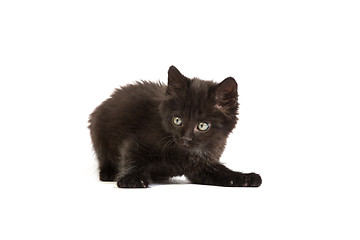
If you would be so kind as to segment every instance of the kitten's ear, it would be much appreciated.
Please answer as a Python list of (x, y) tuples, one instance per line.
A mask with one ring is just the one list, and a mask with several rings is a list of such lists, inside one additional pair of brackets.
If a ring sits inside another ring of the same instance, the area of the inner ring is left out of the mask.
[(237, 90), (237, 84), (234, 78), (230, 77), (228, 77), (220, 83), (217, 86), (215, 93), (215, 98), (217, 106), (222, 107), (230, 107), (237, 103), (237, 99), (238, 95)]
[(175, 66), (171, 66), (168, 71), (168, 86), (166, 92), (166, 93), (170, 95), (173, 93), (179, 93), (184, 92), (187, 86), (188, 79), (180, 73), (180, 72)]

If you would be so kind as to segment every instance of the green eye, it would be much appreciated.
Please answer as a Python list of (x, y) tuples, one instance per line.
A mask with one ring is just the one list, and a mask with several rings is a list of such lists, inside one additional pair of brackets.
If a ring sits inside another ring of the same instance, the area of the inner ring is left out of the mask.
[(177, 126), (182, 126), (182, 119), (179, 117), (173, 117), (172, 119), (173, 123)]
[(204, 122), (200, 122), (202, 123), (199, 123), (197, 127), (199, 129), (197, 130), (204, 131), (205, 131), (209, 129), (209, 124)]

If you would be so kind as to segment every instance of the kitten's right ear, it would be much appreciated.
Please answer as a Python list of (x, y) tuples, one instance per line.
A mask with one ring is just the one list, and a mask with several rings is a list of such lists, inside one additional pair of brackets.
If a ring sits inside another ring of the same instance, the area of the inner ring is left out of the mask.
[(215, 93), (215, 99), (217, 103), (216, 107), (221, 108), (228, 108), (233, 106), (236, 105), (238, 96), (237, 89), (237, 84), (234, 78), (230, 77), (228, 77), (220, 83), (217, 86)]
[(183, 76), (180, 72), (175, 66), (171, 66), (168, 71), (168, 86), (166, 92), (166, 94), (172, 95), (174, 93), (179, 93), (184, 92), (187, 86), (188, 80), (185, 76)]

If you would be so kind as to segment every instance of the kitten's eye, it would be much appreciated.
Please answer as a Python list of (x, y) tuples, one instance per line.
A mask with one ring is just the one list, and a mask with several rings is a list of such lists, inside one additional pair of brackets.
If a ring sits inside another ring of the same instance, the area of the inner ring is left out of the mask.
[(200, 122), (202, 123), (199, 123), (197, 127), (199, 129), (197, 130), (204, 131), (205, 131), (209, 129), (209, 124), (204, 122)]
[(179, 117), (173, 117), (172, 119), (173, 123), (177, 126), (182, 126), (182, 119)]

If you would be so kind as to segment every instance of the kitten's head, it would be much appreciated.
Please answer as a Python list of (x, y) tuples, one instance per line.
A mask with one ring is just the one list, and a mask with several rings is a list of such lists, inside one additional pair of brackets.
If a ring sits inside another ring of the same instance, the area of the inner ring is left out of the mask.
[(233, 78), (229, 77), (218, 84), (212, 81), (206, 81), (195, 78), (191, 79), (184, 76), (174, 66), (170, 66), (168, 73), (168, 85), (166, 90), (165, 97), (160, 107), (162, 122), (164, 129), (173, 136), (175, 143), (181, 147), (193, 152), (200, 152), (207, 151), (212, 149), (216, 151), (222, 150), (225, 145), (227, 136), (235, 127), (237, 120), (238, 101), (237, 84)]

